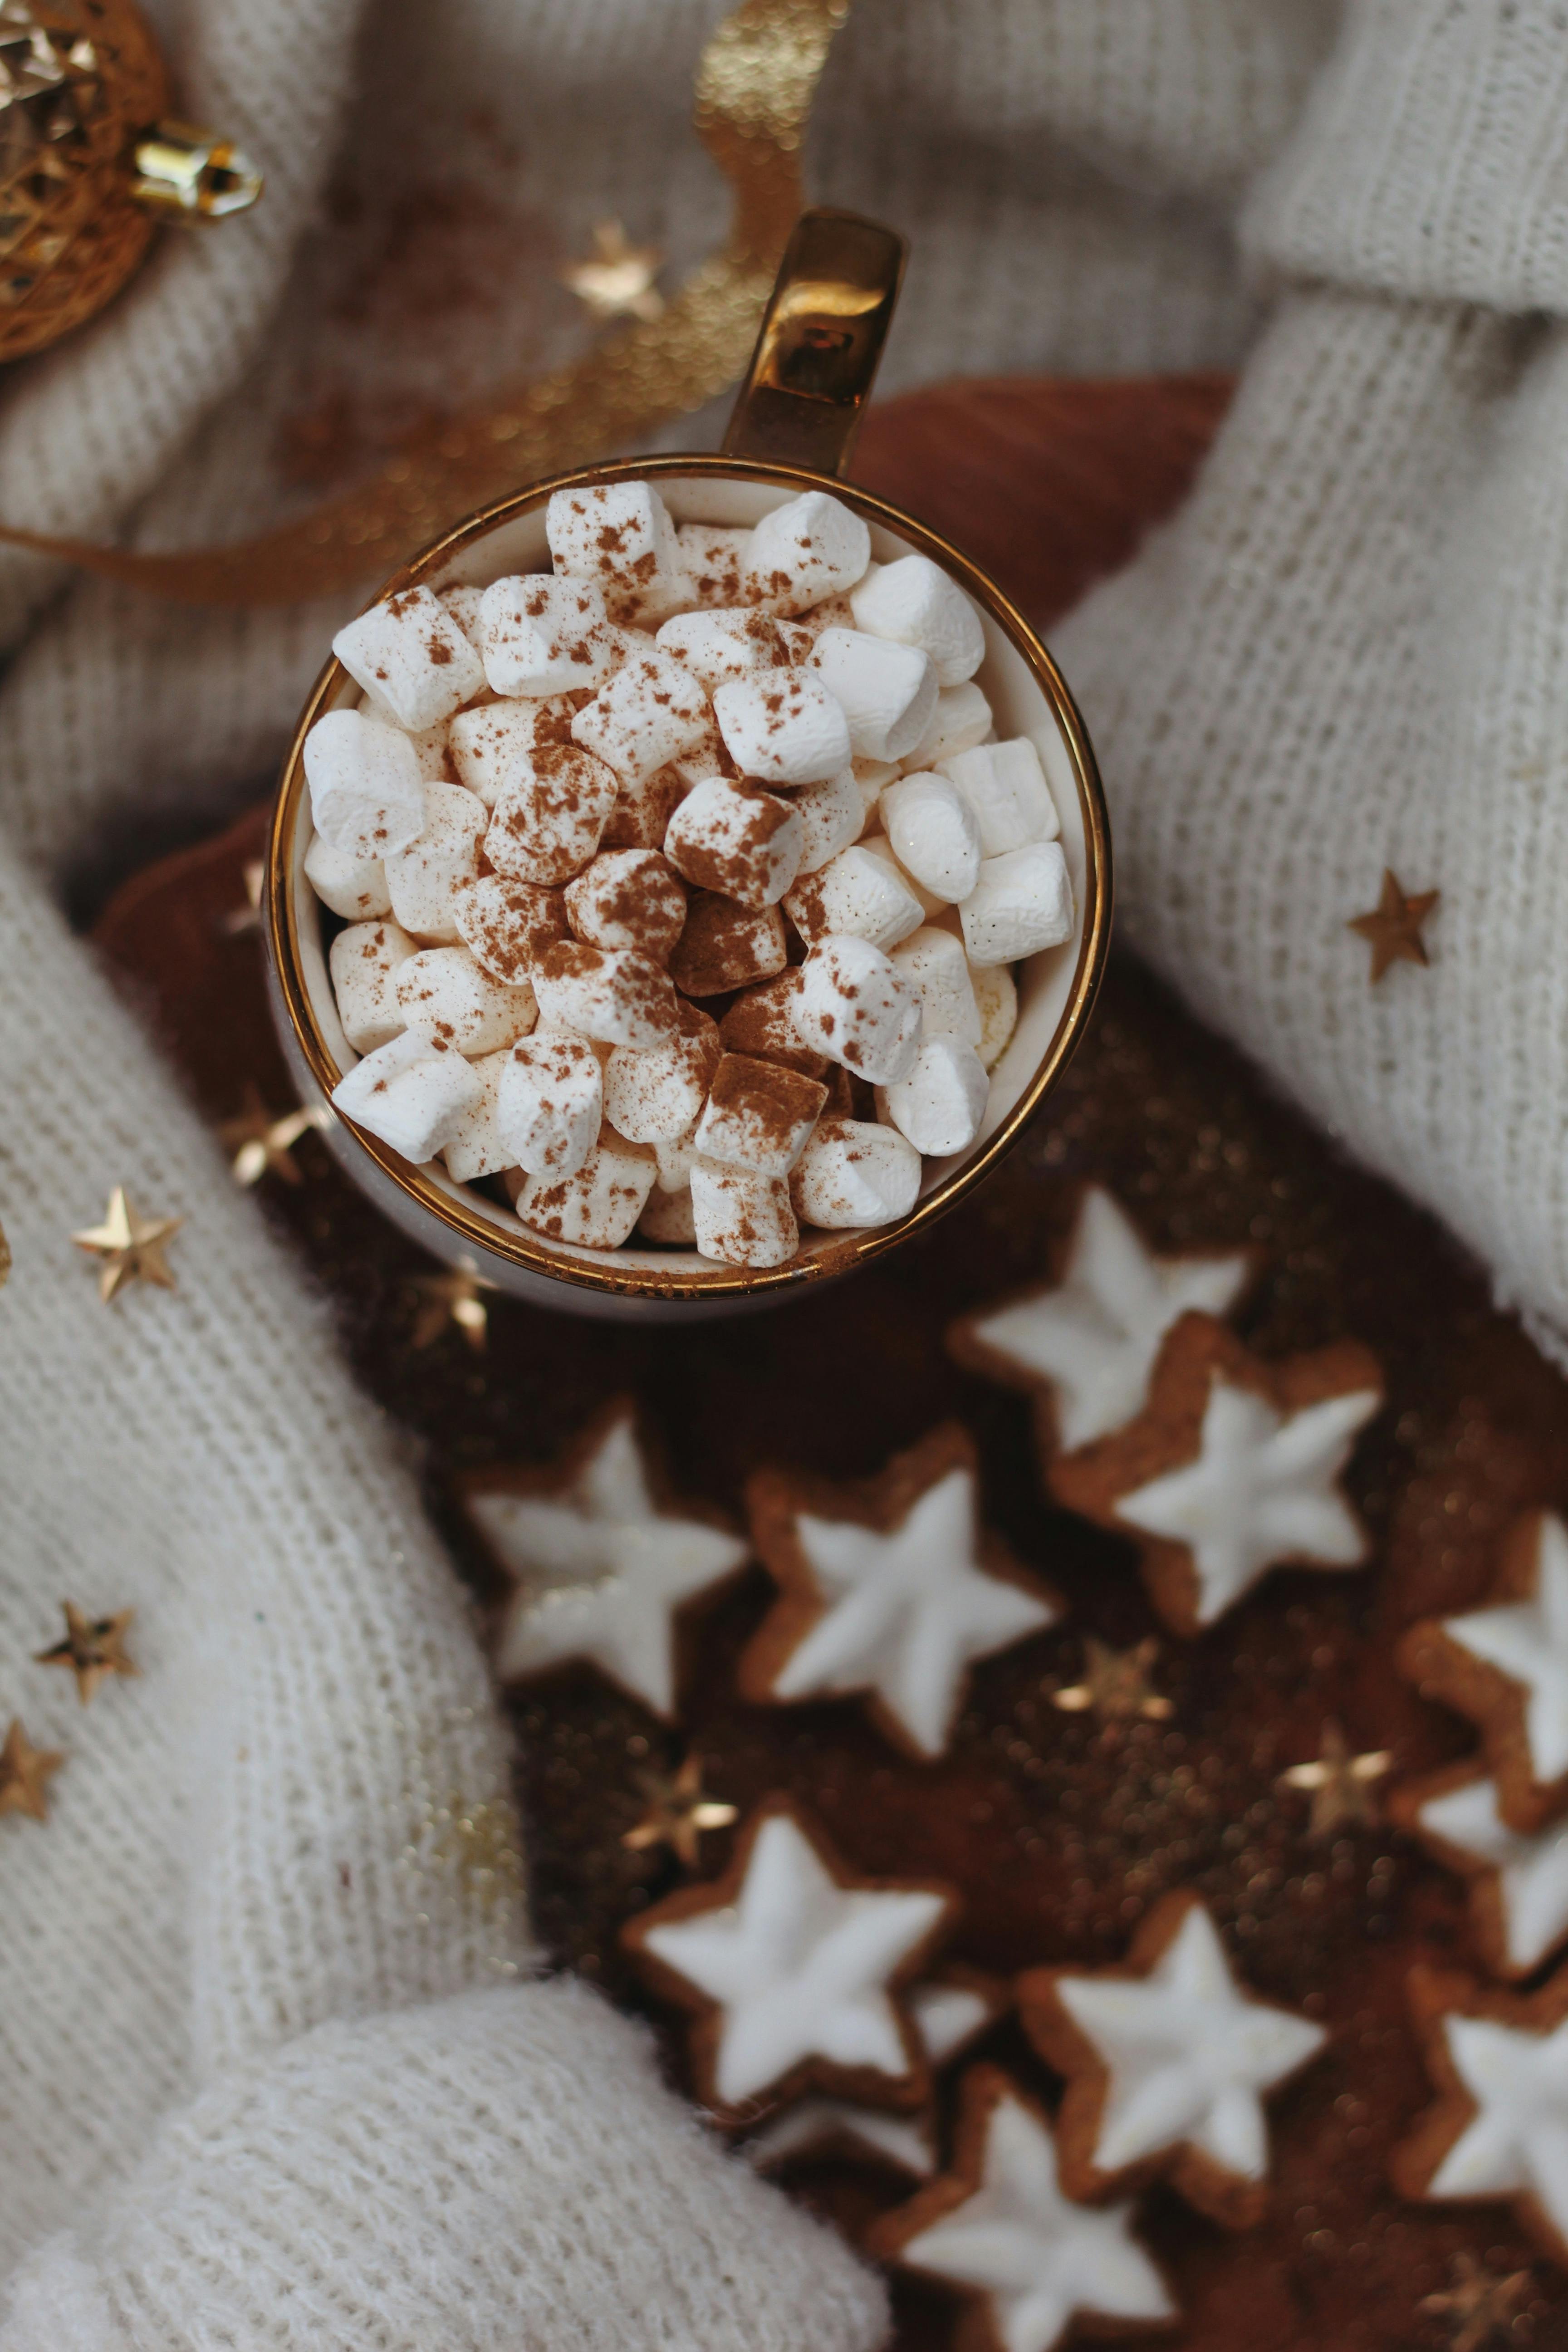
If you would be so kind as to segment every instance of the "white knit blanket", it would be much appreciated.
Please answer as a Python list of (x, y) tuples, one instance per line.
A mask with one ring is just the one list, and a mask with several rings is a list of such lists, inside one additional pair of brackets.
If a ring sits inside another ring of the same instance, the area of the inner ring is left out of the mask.
[[(68, 1753), (48, 1825), (0, 1822), (0, 2274), (16, 2272), (0, 2352), (530, 2346), (870, 2352), (884, 2325), (879, 2291), (850, 2256), (720, 2154), (653, 2078), (642, 2037), (584, 1990), (532, 1982), (501, 1735), (460, 1600), (388, 1433), (343, 1377), (322, 1318), (54, 903), (71, 882), (258, 789), (338, 609), (193, 617), (12, 557), (0, 563), (0, 617), (17, 655), (0, 695), (0, 1206), (16, 1269), (0, 1301), (0, 1716)], [(1568, 940), (1558, 875), (1568, 816), (1568, 35), (1554, 0), (1365, 0), (1339, 26), (1328, 0), (858, 0), (826, 79), (809, 160), (814, 193), (894, 218), (916, 247), (888, 382), (986, 370), (1150, 371), (1247, 359), (1243, 394), (1188, 510), (1059, 632), (1108, 773), (1128, 937), (1359, 1154), (1440, 1211), (1546, 1334), (1568, 1328)], [(174, 544), (232, 535), (299, 505), (279, 474), (279, 434), (303, 413), (349, 415), (365, 438), (579, 347), (584, 325), (554, 272), (608, 214), (687, 267), (721, 236), (724, 194), (685, 127), (692, 68), (717, 0), (397, 0), (363, 22), (353, 0), (164, 0), (184, 112), (230, 129), (268, 168), (264, 206), (210, 239), (173, 239), (109, 318), (0, 389), (0, 510), (8, 521)], [(138, 1290), (106, 1311), (68, 1238), (122, 1181), (150, 1208), (183, 1215), (177, 1296)], [(79, 1710), (68, 1678), (32, 1667), (63, 1596), (134, 1609), (142, 1676)], [(1413, 889), (1441, 888), (1428, 971), (1400, 964), (1374, 992), (1345, 919), (1373, 904), (1385, 863)]]

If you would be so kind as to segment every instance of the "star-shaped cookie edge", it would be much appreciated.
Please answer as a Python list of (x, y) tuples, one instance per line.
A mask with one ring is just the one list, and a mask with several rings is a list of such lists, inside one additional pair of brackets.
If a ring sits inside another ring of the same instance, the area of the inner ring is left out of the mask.
[[(1560, 1955), (1568, 1940), (1568, 1821), (1558, 1820), (1535, 1832), (1516, 1831), (1503, 1820), (1495, 1780), (1482, 1761), (1471, 1756), (1438, 1770), (1400, 1782), (1387, 1796), (1388, 1818), (1417, 1841), (1433, 1858), (1465, 1882), (1468, 1914), (1479, 1953), (1488, 1974), (1508, 1982), (1523, 1981)], [(1560, 1924), (1547, 1940), (1521, 1958), (1513, 1953), (1509, 1901), (1501, 1881), (1505, 1864), (1460, 1841), (1425, 1817), (1429, 1806), (1461, 1790), (1490, 1787), (1495, 1815), (1508, 1835), (1542, 1847), (1554, 1844), (1562, 1854), (1565, 1890)]]

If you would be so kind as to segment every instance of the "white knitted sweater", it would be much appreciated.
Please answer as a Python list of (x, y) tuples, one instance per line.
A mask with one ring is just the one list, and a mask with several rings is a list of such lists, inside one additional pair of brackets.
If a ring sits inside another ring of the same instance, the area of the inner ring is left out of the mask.
[[(582, 1989), (533, 1982), (502, 1739), (460, 1601), (388, 1433), (343, 1379), (324, 1321), (51, 900), (258, 788), (336, 614), (190, 616), (10, 557), (0, 564), (0, 616), (18, 653), (0, 697), (0, 1206), (16, 1269), (0, 1301), (0, 1715), (68, 1754), (48, 1824), (0, 1821), (0, 2276), (15, 2272), (0, 2352), (321, 2352), (339, 2345), (870, 2351), (883, 2326), (880, 2293), (848, 2256), (715, 2150), (653, 2079), (642, 2037)], [(1439, 1208), (1541, 1321), (1568, 1328), (1568, 950), (1554, 873), (1568, 806), (1568, 472), (1554, 434), (1568, 418), (1568, 32), (1551, 0), (1362, 0), (1340, 41), (1327, 0), (858, 0), (826, 79), (810, 159), (816, 192), (894, 217), (916, 240), (890, 381), (984, 369), (1140, 370), (1233, 361), (1269, 309), (1237, 411), (1187, 513), (1060, 633), (1107, 767), (1130, 934), (1362, 1154)], [(552, 272), (607, 213), (686, 265), (719, 237), (723, 193), (685, 129), (692, 67), (717, 0), (395, 0), (363, 26), (353, 0), (166, 0), (184, 111), (229, 127), (268, 166), (266, 205), (210, 240), (172, 240), (114, 313), (0, 391), (0, 509), (10, 521), (175, 542), (231, 534), (287, 510), (275, 456), (282, 421), (329, 398), (367, 427), (564, 355), (584, 331)], [(136, 1290), (106, 1310), (68, 1238), (120, 1181), (150, 1209), (183, 1214), (177, 1296)], [(31, 1665), (66, 1593), (99, 1611), (133, 1606), (141, 1676), (78, 1708), (68, 1678)], [(1385, 861), (1411, 888), (1442, 887), (1429, 972), (1400, 965), (1373, 994), (1345, 919), (1372, 902)]]

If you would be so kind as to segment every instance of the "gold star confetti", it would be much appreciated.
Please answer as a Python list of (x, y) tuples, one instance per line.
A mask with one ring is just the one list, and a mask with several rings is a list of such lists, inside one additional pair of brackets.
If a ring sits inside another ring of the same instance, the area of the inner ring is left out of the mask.
[(1147, 1637), (1129, 1651), (1119, 1652), (1090, 1635), (1086, 1638), (1083, 1682), (1051, 1693), (1053, 1705), (1066, 1712), (1091, 1711), (1102, 1720), (1166, 1720), (1174, 1713), (1173, 1701), (1152, 1689), (1150, 1675), (1160, 1647), (1155, 1637)]
[(1505, 2276), (1487, 2271), (1472, 2255), (1462, 2252), (1454, 2258), (1451, 2285), (1447, 2290), (1426, 2296), (1417, 2306), (1420, 2315), (1446, 2320), (1451, 2328), (1450, 2352), (1480, 2352), (1499, 2333), (1510, 2333), (1522, 2300), (1531, 2284), (1531, 2273), (1525, 2269)]
[(76, 1246), (100, 1258), (100, 1296), (105, 1303), (111, 1301), (126, 1283), (142, 1282), (173, 1290), (178, 1286), (163, 1255), (184, 1220), (143, 1218), (136, 1212), (123, 1187), (116, 1186), (110, 1198), (102, 1225), (72, 1233), (70, 1238)]
[(416, 1351), (427, 1348), (443, 1335), (449, 1324), (457, 1326), (475, 1352), (483, 1352), (488, 1341), (488, 1308), (480, 1292), (495, 1287), (465, 1270), (415, 1277), (410, 1286), (417, 1302), (411, 1343)]
[(90, 1619), (68, 1599), (62, 1604), (68, 1629), (66, 1637), (54, 1646), (35, 1654), (35, 1663), (65, 1666), (75, 1674), (79, 1701), (84, 1706), (91, 1700), (101, 1682), (111, 1675), (137, 1676), (141, 1670), (124, 1651), (124, 1637), (134, 1612), (128, 1609), (107, 1618)]
[(41, 1822), (47, 1819), (47, 1782), (66, 1760), (62, 1752), (38, 1750), (30, 1746), (19, 1717), (13, 1719), (0, 1751), (0, 1816), (16, 1811)]
[(228, 936), (237, 936), (260, 929), (260, 903), (265, 877), (265, 866), (261, 860), (247, 861), (243, 868), (243, 880), (247, 904), (230, 911), (223, 918), (222, 928)]
[(598, 221), (591, 230), (595, 249), (593, 256), (574, 261), (561, 272), (561, 282), (580, 298), (595, 318), (603, 323), (627, 315), (650, 323), (662, 316), (666, 306), (654, 283), (665, 257), (658, 247), (630, 246), (619, 219)]
[(1406, 895), (1391, 869), (1385, 869), (1380, 902), (1374, 910), (1352, 919), (1346, 927), (1368, 941), (1373, 949), (1369, 983), (1375, 985), (1393, 963), (1403, 959), (1426, 967), (1430, 961), (1422, 937), (1422, 926), (1440, 900), (1440, 892), (1436, 889), (1415, 895)]
[(1309, 1834), (1313, 1840), (1330, 1837), (1344, 1827), (1375, 1825), (1381, 1817), (1373, 1792), (1374, 1784), (1387, 1774), (1394, 1760), (1392, 1751), (1383, 1750), (1352, 1755), (1337, 1721), (1324, 1723), (1319, 1759), (1289, 1769), (1279, 1776), (1279, 1786), (1311, 1793)]
[(237, 1116), (220, 1124), (218, 1132), (224, 1149), (232, 1155), (232, 1172), (243, 1186), (254, 1185), (269, 1169), (295, 1186), (304, 1180), (291, 1150), (306, 1131), (323, 1128), (327, 1118), (322, 1108), (299, 1109), (275, 1119), (267, 1109), (254, 1083), (247, 1081), (243, 1108)]
[(698, 1754), (689, 1754), (673, 1777), (647, 1771), (638, 1775), (639, 1785), (647, 1801), (647, 1810), (639, 1822), (623, 1835), (622, 1845), (635, 1853), (666, 1845), (687, 1869), (697, 1868), (700, 1859), (700, 1840), (703, 1832), (729, 1827), (738, 1817), (734, 1805), (705, 1798), (702, 1787), (703, 1765)]

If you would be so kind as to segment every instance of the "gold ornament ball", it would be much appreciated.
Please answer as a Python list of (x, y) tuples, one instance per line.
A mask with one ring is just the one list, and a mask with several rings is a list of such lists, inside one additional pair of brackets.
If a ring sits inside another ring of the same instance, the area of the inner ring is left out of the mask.
[(254, 203), (261, 184), (249, 161), (216, 136), (161, 120), (169, 102), (168, 77), (150, 28), (132, 0), (0, 0), (0, 362), (37, 352), (91, 317), (118, 292), (141, 264), (159, 218), (207, 219)]

